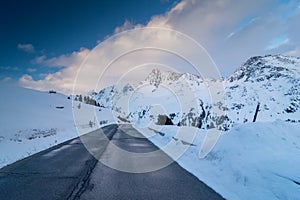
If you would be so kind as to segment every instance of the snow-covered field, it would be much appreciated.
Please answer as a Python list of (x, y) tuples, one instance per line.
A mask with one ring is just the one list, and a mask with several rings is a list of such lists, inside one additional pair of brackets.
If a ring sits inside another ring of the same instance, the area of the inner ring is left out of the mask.
[[(300, 161), (300, 137), (299, 133), (300, 127), (300, 123), (289, 123), (279, 120), (272, 122), (261, 122), (241, 124), (237, 124), (229, 131), (222, 134), (218, 142), (212, 151), (203, 159), (199, 159), (199, 151), (205, 135), (207, 131), (190, 127), (164, 126), (152, 126), (151, 129), (145, 128), (138, 128), (146, 135), (150, 136), (150, 140), (178, 162), (181, 166), (189, 171), (220, 194), (227, 199), (259, 199), (263, 200), (270, 199), (300, 199), (300, 175), (299, 171)], [(196, 136), (193, 141), (186, 142), (188, 136), (180, 134), (180, 130), (187, 134), (192, 134), (196, 132)], [(173, 149), (183, 149), (187, 148), (182, 155), (178, 159), (178, 152)]]
[[(21, 159), (38, 152), (49, 148), (53, 146), (78, 136), (73, 118), (72, 109), (72, 100), (61, 94), (50, 94), (47, 92), (41, 92), (13, 86), (1, 85), (0, 90), (1, 95), (0, 102), (0, 110), (1, 114), (0, 119), (0, 168)], [(99, 108), (96, 108), (98, 121), (106, 121), (106, 123), (110, 123), (114, 121), (110, 111), (102, 108), (102, 112), (99, 112)], [(87, 133), (99, 127), (99, 125), (91, 127), (89, 125), (89, 120), (85, 119), (86, 121), (77, 124), (81, 134)], [(95, 107), (81, 103), (81, 111), (94, 109)], [(74, 106), (76, 110), (77, 106), (75, 101)]]

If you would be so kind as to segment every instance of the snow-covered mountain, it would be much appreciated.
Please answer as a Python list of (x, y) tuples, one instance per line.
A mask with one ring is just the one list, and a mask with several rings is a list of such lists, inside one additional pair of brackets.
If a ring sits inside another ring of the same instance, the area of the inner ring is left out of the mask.
[(239, 69), (225, 80), (229, 108), (236, 110), (240, 113), (229, 112), (230, 118), (236, 121), (241, 121), (237, 118), (240, 114), (244, 115), (242, 120), (249, 119), (253, 114), (247, 110), (247, 107), (254, 106), (259, 102), (261, 103), (259, 118), (260, 121), (272, 121), (276, 119), (291, 120), (298, 120), (300, 115), (299, 109), (300, 105), (300, 59), (298, 58), (283, 56), (266, 56), (264, 57), (254, 57), (250, 59)]
[[(115, 85), (104, 89), (97, 93), (88, 93), (87, 95), (94, 98), (102, 108), (96, 107), (82, 102), (93, 104), (87, 97), (82, 95), (74, 96), (73, 100), (61, 94), (29, 90), (23, 88), (0, 85), (1, 96), (0, 101), (1, 118), (0, 123), (0, 168), (13, 162), (90, 131), (109, 123), (128, 122), (135, 124), (139, 131), (178, 163), (213, 189), (227, 199), (297, 199), (300, 195), (299, 185), (300, 181), (299, 167), (300, 163), (300, 137), (298, 133), (300, 126), (300, 96), (299, 92), (300, 74), (300, 58), (281, 56), (267, 56), (251, 58), (229, 77), (217, 80), (211, 79), (206, 79), (190, 74), (182, 74), (154, 69), (141, 83), (130, 83), (123, 85)], [(216, 144), (206, 157), (199, 159), (200, 151), (208, 133), (206, 129), (215, 127), (224, 130), (231, 129), (225, 134), (221, 134)], [(252, 121), (258, 102), (260, 107), (256, 123), (247, 123)], [(90, 126), (90, 122), (94, 120), (96, 114), (98, 126)], [(177, 124), (182, 126), (159, 126), (164, 123), (169, 124)], [(170, 119), (163, 119), (164, 115)], [(159, 122), (160, 125), (151, 124)]]
[(257, 121), (274, 121), (278, 119), (294, 122), (299, 122), (300, 116), (300, 58), (279, 55), (273, 56), (269, 55), (253, 57), (244, 63), (241, 67), (228, 77), (216, 80), (214, 79), (204, 79), (196, 75), (162, 71), (155, 69), (145, 78), (145, 81), (138, 83), (129, 83), (125, 85), (116, 85), (103, 89), (94, 97), (102, 107), (110, 108), (118, 113), (119, 117), (130, 121), (136, 124), (147, 124), (159, 121), (159, 116), (164, 115), (171, 119), (173, 124), (195, 126), (203, 129), (216, 128), (223, 130), (227, 130), (231, 128), (234, 123), (244, 123), (252, 121), (254, 116), (257, 105), (260, 104)]

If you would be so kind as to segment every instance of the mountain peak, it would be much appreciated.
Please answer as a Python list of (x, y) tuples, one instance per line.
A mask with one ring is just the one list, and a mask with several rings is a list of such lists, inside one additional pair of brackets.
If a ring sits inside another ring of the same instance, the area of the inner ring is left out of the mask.
[(149, 83), (157, 88), (162, 82), (171, 81), (175, 81), (179, 79), (182, 75), (182, 74), (175, 72), (171, 71), (167, 71), (161, 70), (157, 68), (156, 68), (152, 70), (150, 74), (146, 77), (145, 81), (149, 82)]
[[(144, 90), (135, 90), (136, 87), (129, 87), (129, 85), (124, 85), (105, 89), (99, 92), (98, 101), (103, 107), (110, 108), (118, 113), (123, 117), (136, 122), (140, 120), (144, 120), (156, 121), (155, 114), (164, 114), (172, 116), (177, 116), (173, 120), (175, 124), (200, 127), (204, 129), (215, 128), (222, 130), (227, 130), (235, 123), (246, 123), (252, 121), (255, 109), (260, 101), (258, 121), (270, 121), (278, 119), (293, 121), (298, 121), (300, 112), (300, 59), (293, 57), (280, 55), (257, 56), (248, 59), (237, 71), (227, 78), (223, 79), (217, 79), (224, 87), (215, 87), (216, 79), (203, 79), (195, 75), (186, 73), (182, 74), (175, 72), (165, 71), (158, 69), (153, 69), (144, 82), (140, 83)], [(226, 102), (213, 102), (211, 91), (223, 98), (221, 94), (225, 94)], [(178, 96), (180, 103), (185, 110), (181, 110), (177, 108), (178, 103), (176, 99)], [(134, 109), (127, 112), (128, 101), (130, 105), (134, 105)], [(167, 108), (165, 111), (157, 109), (157, 105), (163, 108)], [(193, 94), (192, 97), (186, 93)], [(149, 87), (149, 84), (154, 87)]]
[(155, 68), (156, 69), (153, 69), (151, 73), (146, 77), (145, 81), (150, 83), (150, 85), (152, 85), (156, 87), (156, 88), (162, 83), (172, 84), (173, 83), (180, 80), (180, 79), (184, 79), (184, 81), (190, 80), (188, 81), (193, 81), (201, 79), (199, 76), (193, 74), (187, 73), (180, 73), (172, 71), (166, 71)]
[(231, 82), (237, 80), (242, 80), (246, 81), (259, 82), (267, 79), (284, 77), (288, 78), (293, 77), (300, 74), (300, 59), (295, 57), (280, 55), (268, 55), (264, 56), (256, 56), (252, 57), (246, 61), (243, 65), (230, 76), (227, 78)]

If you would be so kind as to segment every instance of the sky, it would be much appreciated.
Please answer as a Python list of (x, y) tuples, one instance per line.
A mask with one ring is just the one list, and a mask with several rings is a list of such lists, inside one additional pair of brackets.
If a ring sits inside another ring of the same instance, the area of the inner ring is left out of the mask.
[[(3, 0), (0, 7), (0, 35), (1, 45), (0, 68), (0, 84), (13, 84), (34, 89), (47, 91), (53, 89), (66, 94), (71, 94), (78, 71), (86, 59), (92, 60), (85, 63), (87, 67), (81, 72), (76, 84), (80, 92), (93, 89), (97, 78), (95, 74), (105, 71), (107, 80), (111, 78), (97, 90), (107, 86), (130, 71), (128, 66), (142, 66), (135, 75), (128, 76), (126, 80), (146, 76), (143, 73), (154, 66), (146, 63), (154, 63), (168, 66), (182, 72), (191, 72), (181, 60), (173, 53), (173, 57), (159, 51), (145, 50), (128, 54), (127, 60), (121, 59), (113, 63), (109, 71), (104, 69), (105, 63), (112, 59), (111, 55), (116, 55), (121, 49), (126, 50), (147, 45), (168, 49), (168, 53), (173, 52), (183, 52), (191, 60), (195, 59), (193, 44), (188, 41), (180, 41), (173, 34), (167, 33), (164, 29), (172, 30), (191, 39), (203, 48), (202, 54), (210, 58), (220, 72), (220, 76), (227, 76), (232, 73), (251, 56), (271, 54), (282, 54), (300, 57), (300, 0), (242, 0), (238, 1), (230, 0), (154, 0), (104, 1), (100, 0), (76, 1), (67, 0), (63, 1), (49, 0), (40, 1), (34, 0), (23, 1), (11, 0)], [(157, 33), (140, 31), (141, 28), (152, 28), (154, 27), (163, 29)], [(203, 62), (203, 66), (209, 67), (209, 63)], [(94, 79), (94, 83), (88, 83), (88, 79)], [(125, 30), (136, 31), (123, 34)], [(150, 38), (152, 42), (146, 41)]]

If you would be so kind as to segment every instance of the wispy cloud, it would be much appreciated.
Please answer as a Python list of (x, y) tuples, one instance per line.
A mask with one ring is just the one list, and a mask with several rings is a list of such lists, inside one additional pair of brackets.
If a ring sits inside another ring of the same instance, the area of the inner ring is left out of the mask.
[(227, 39), (229, 39), (237, 34), (244, 29), (249, 26), (257, 20), (260, 18), (257, 17), (255, 17), (250, 19), (246, 18), (244, 19), (236, 25), (236, 27), (233, 32), (230, 33), (227, 37)]
[(35, 68), (27, 68), (27, 71), (31, 73), (36, 72), (38, 70)]
[(266, 48), (266, 50), (272, 50), (280, 47), (280, 46), (288, 44), (290, 41), (288, 37), (284, 35), (282, 36), (276, 37), (275, 39), (271, 40), (269, 44)]
[(18, 67), (8, 66), (0, 66), (0, 70), (14, 71), (16, 71), (20, 69)]
[(5, 83), (6, 82), (8, 82), (13, 79), (10, 77), (4, 77), (0, 82)]
[(35, 49), (33, 45), (28, 43), (29, 44), (21, 44), (21, 43), (17, 45), (17, 48), (27, 53), (34, 53), (35, 51)]

